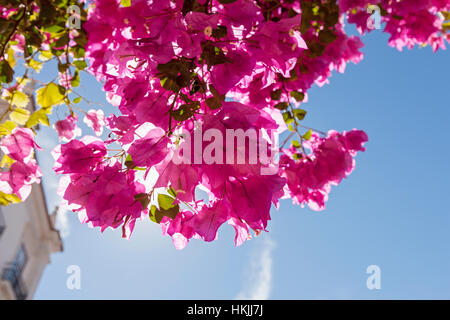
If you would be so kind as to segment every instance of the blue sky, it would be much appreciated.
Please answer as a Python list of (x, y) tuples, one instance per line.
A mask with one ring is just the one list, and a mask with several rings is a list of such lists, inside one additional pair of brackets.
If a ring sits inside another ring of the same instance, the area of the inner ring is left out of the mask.
[[(450, 299), (450, 231), (450, 218), (448, 206), (449, 157), (450, 83), (450, 51), (432, 52), (430, 47), (399, 52), (387, 45), (388, 35), (375, 31), (363, 38), (365, 58), (357, 65), (349, 64), (345, 74), (333, 74), (328, 85), (310, 90), (305, 125), (324, 131), (329, 129), (346, 130), (357, 128), (365, 130), (370, 137), (366, 152), (358, 154), (356, 168), (352, 175), (332, 191), (325, 211), (319, 213), (291, 204), (290, 200), (282, 201), (280, 210), (272, 209), (269, 231), (237, 248), (233, 244), (234, 232), (231, 226), (224, 225), (219, 231), (219, 240), (209, 243), (193, 239), (183, 251), (175, 250), (169, 237), (163, 237), (159, 227), (150, 221), (138, 222), (131, 240), (122, 240), (120, 230), (101, 232), (80, 224), (75, 214), (67, 213), (70, 232), (64, 239), (64, 252), (52, 256), (51, 263), (45, 270), (36, 294), (35, 299), (227, 299), (240, 298), (309, 299)], [(366, 267), (377, 264), (381, 270), (381, 290), (369, 290), (366, 286)], [(85, 76), (83, 85), (88, 98), (106, 104), (100, 84)], [(81, 290), (69, 290), (66, 286), (69, 265), (78, 265), (81, 270)], [(50, 176), (45, 181), (49, 204), (53, 208), (57, 201), (54, 178)], [(37, 140), (44, 146), (55, 146), (56, 140), (51, 131), (43, 129)], [(49, 154), (42, 152), (39, 156), (42, 165), (50, 164)]]

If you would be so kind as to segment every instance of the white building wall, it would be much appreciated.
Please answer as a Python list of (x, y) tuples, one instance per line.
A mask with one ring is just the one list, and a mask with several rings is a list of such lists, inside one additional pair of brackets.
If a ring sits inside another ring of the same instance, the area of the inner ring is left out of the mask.
[(54, 215), (50, 216), (47, 210), (43, 191), (41, 185), (34, 184), (30, 195), (24, 203), (16, 204), (0, 208), (4, 217), (6, 227), (0, 237), (0, 300), (5, 299), (17, 299), (10, 281), (3, 279), (4, 270), (8, 268), (8, 264), (14, 260), (21, 245), (24, 246), (27, 257), (21, 276), (27, 294), (26, 298), (31, 299), (35, 292), (45, 266), (50, 262), (50, 254), (55, 252), (62, 251), (62, 243), (58, 231), (54, 229)]

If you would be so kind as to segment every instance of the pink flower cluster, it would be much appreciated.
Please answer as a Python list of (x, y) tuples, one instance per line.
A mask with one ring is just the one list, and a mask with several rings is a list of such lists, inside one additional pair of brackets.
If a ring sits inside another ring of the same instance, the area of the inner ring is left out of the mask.
[[(55, 121), (54, 127), (60, 139), (65, 142), (69, 141), (78, 137), (82, 135), (82, 130), (77, 126), (78, 117), (74, 112), (62, 120)], [(105, 124), (104, 114), (102, 110), (96, 110), (90, 109), (85, 115), (83, 121), (88, 127), (92, 128), (97, 136), (99, 136), (103, 133), (103, 129)]]
[(323, 138), (316, 134), (314, 134), (309, 142), (304, 145), (310, 150), (310, 154), (301, 157), (297, 160), (293, 160), (293, 155), (297, 151), (292, 148), (286, 149), (280, 159), (280, 164), (282, 168), (282, 176), (287, 179), (286, 191), (291, 197), (294, 203), (303, 205), (306, 204), (313, 210), (319, 211), (325, 209), (325, 203), (328, 199), (328, 194), (331, 190), (331, 185), (337, 185), (352, 172), (355, 166), (355, 158), (357, 151), (365, 151), (363, 144), (368, 140), (368, 136), (364, 131), (358, 130), (353, 130), (348, 132), (339, 133), (335, 131), (330, 131), (327, 137)]
[[(220, 226), (227, 223), (236, 229), (235, 244), (239, 245), (250, 238), (251, 228), (257, 234), (267, 229), (272, 204), (278, 206), (279, 199), (290, 197), (296, 203), (318, 210), (323, 209), (332, 185), (337, 185), (354, 170), (356, 153), (363, 150), (368, 135), (359, 130), (340, 133), (331, 130), (325, 138), (314, 132), (300, 138), (300, 146), (283, 149), (279, 164), (272, 160), (267, 163), (212, 163), (195, 161), (196, 154), (210, 152), (215, 142), (212, 137), (198, 150), (190, 145), (187, 139), (212, 129), (223, 137), (228, 130), (250, 130), (281, 133), (287, 128), (284, 121), (297, 124), (295, 107), (306, 99), (307, 90), (314, 84), (324, 85), (333, 71), (343, 72), (348, 62), (358, 63), (362, 58), (360, 38), (345, 34), (343, 13), (349, 12), (349, 21), (366, 31), (368, 2), (364, 0), (315, 2), (279, 0), (275, 7), (271, 1), (243, 0), (230, 1), (208, 0), (132, 0), (130, 6), (123, 6), (119, 0), (96, 0), (84, 26), (88, 33), (87, 54), (90, 62), (89, 71), (103, 81), (108, 100), (119, 112), (105, 118), (102, 112), (88, 111), (84, 121), (100, 136), (104, 125), (110, 132), (106, 142), (92, 136), (73, 141), (77, 131), (70, 117), (58, 125), (60, 136), (70, 141), (54, 150), (55, 172), (63, 174), (59, 191), (68, 206), (78, 212), (81, 220), (101, 229), (122, 227), (124, 236), (129, 238), (136, 219), (148, 215), (161, 225), (164, 234), (171, 236), (177, 249), (185, 247), (191, 238), (215, 241)], [(382, 1), (383, 21), (387, 21), (386, 30), (392, 34), (390, 44), (400, 47), (426, 43), (442, 47), (438, 12), (448, 9), (448, 0), (417, 1), (413, 10), (401, 2)], [(154, 191), (160, 187), (171, 194), (160, 203)], [(214, 149), (214, 158), (225, 161), (226, 149)], [(260, 174), (262, 168), (278, 168), (269, 175)], [(198, 188), (207, 191), (207, 199), (197, 197)], [(266, 136), (268, 149), (273, 149), (276, 142)], [(174, 161), (179, 155), (190, 161)], [(255, 145), (256, 141), (248, 140), (247, 146)], [(248, 149), (242, 151), (246, 158), (250, 155)], [(150, 186), (150, 177), (156, 178)]]
[(140, 217), (143, 212), (142, 204), (135, 200), (135, 195), (145, 192), (145, 187), (135, 180), (134, 171), (123, 171), (121, 163), (104, 162), (104, 157), (107, 152), (105, 145), (102, 140), (87, 135), (80, 140), (73, 140), (66, 144), (58, 146), (52, 153), (57, 162), (54, 168), (55, 172), (66, 174), (60, 182), (59, 194), (62, 196), (67, 207), (78, 213), (80, 220), (84, 223), (88, 223), (93, 227), (100, 227), (102, 231), (108, 227), (116, 228), (122, 225), (124, 237), (129, 238), (133, 229), (136, 218)]
[(22, 200), (25, 200), (31, 192), (31, 186), (34, 182), (39, 183), (42, 175), (41, 171), (36, 162), (33, 156), (35, 148), (40, 149), (34, 140), (34, 134), (30, 129), (17, 127), (13, 129), (11, 133), (3, 138), (0, 143), (0, 148), (4, 155), (8, 157), (12, 163), (7, 171), (0, 171), (0, 191), (6, 194), (14, 194)]
[[(302, 9), (297, 2), (281, 1), (278, 9), (272, 9), (260, 1), (240, 0), (223, 3), (219, 1), (153, 1), (133, 0), (130, 7), (123, 7), (119, 1), (97, 0), (85, 26), (88, 33), (87, 53), (90, 61), (90, 71), (103, 81), (109, 102), (118, 107), (120, 114), (105, 118), (106, 127), (111, 131), (110, 140), (102, 142), (91, 137), (71, 141), (55, 150), (55, 171), (64, 174), (60, 192), (67, 203), (80, 214), (82, 221), (101, 228), (124, 226), (127, 237), (137, 218), (147, 213), (148, 204), (154, 197), (154, 188), (174, 189), (174, 204), (181, 208), (175, 216), (163, 215), (159, 221), (165, 234), (171, 236), (177, 249), (183, 248), (191, 238), (213, 241), (221, 224), (228, 223), (236, 230), (235, 244), (239, 245), (250, 237), (250, 228), (257, 233), (266, 230), (272, 204), (278, 205), (278, 199), (289, 194), (299, 200), (298, 189), (289, 189), (293, 182), (289, 167), (281, 167), (270, 175), (261, 175), (261, 167), (274, 167), (274, 161), (256, 164), (177, 162), (173, 161), (177, 154), (188, 151), (185, 133), (194, 136), (203, 130), (215, 129), (223, 135), (230, 129), (283, 132), (285, 128), (281, 111), (274, 105), (289, 98), (290, 91), (305, 92), (315, 83), (325, 83), (333, 70), (343, 71), (348, 61), (358, 62), (363, 57), (359, 51), (362, 45), (358, 38), (346, 36), (338, 19), (330, 41), (312, 25), (300, 34)], [(324, 182), (313, 187), (320, 190), (332, 182), (338, 182), (340, 164), (325, 166), (347, 156), (361, 149), (348, 146), (354, 133), (346, 133), (341, 138), (348, 148), (328, 146), (335, 139), (330, 138), (312, 151), (311, 158), (318, 157), (315, 173), (320, 175)], [(150, 191), (146, 186), (150, 168), (155, 168), (158, 176)], [(124, 151), (118, 157), (110, 156), (108, 144)], [(208, 192), (208, 199), (200, 199), (195, 195), (198, 187)], [(310, 182), (297, 171), (297, 181)], [(225, 157), (225, 148), (215, 157)], [(273, 147), (274, 140), (268, 139), (268, 148)], [(192, 148), (190, 159), (194, 158), (197, 151)], [(273, 92), (279, 91), (279, 98), (273, 99)], [(212, 145), (205, 145), (201, 151), (206, 152)], [(144, 169), (144, 175), (136, 174), (137, 170)], [(345, 166), (344, 173), (349, 174), (351, 170)], [(234, 100), (226, 103), (225, 96)], [(314, 135), (311, 143), (319, 139)], [(248, 141), (247, 146), (256, 142)], [(318, 173), (321, 168), (328, 170)]]
[[(412, 0), (371, 2), (367, 0), (275, 1), (245, 0), (130, 0), (97, 0), (89, 6), (89, 15), (84, 27), (88, 35), (86, 51), (90, 64), (88, 70), (103, 82), (108, 100), (118, 111), (106, 118), (102, 110), (89, 110), (84, 116), (83, 122), (94, 131), (96, 136), (83, 136), (77, 124), (78, 117), (72, 110), (69, 116), (55, 123), (54, 127), (63, 143), (52, 151), (56, 162), (53, 169), (62, 176), (58, 192), (66, 205), (77, 213), (82, 222), (101, 229), (122, 227), (124, 237), (129, 238), (137, 219), (147, 216), (161, 225), (163, 234), (170, 236), (178, 249), (184, 248), (191, 238), (214, 241), (220, 226), (227, 223), (235, 229), (235, 244), (239, 245), (251, 237), (251, 229), (257, 234), (267, 230), (272, 205), (278, 207), (280, 198), (292, 198), (293, 202), (323, 211), (332, 185), (337, 185), (354, 170), (356, 152), (365, 150), (363, 146), (368, 140), (367, 134), (359, 130), (339, 133), (334, 130), (322, 135), (311, 131), (299, 133), (299, 125), (306, 113), (297, 107), (307, 100), (307, 92), (313, 84), (324, 85), (334, 71), (343, 72), (348, 62), (358, 63), (362, 58), (360, 37), (346, 35), (344, 28), (344, 15), (364, 33), (369, 31), (370, 7), (377, 6), (385, 31), (391, 34), (389, 44), (398, 48), (429, 44), (436, 50), (445, 47), (447, 37), (445, 19), (449, 18), (450, 0)], [(33, 149), (37, 147), (31, 129), (16, 128), (1, 140), (0, 147), (7, 157), (8, 170), (0, 172), (0, 191), (26, 199), (33, 182), (39, 182), (40, 171), (33, 157)], [(218, 143), (218, 137), (225, 137), (230, 130), (259, 133), (245, 140), (244, 147)], [(297, 133), (300, 141), (293, 141), (290, 148), (280, 149), (271, 134), (284, 132), (288, 128)], [(274, 156), (263, 162), (248, 161), (255, 152), (271, 151), (281, 151), (279, 163)], [(13, 35), (14, 50), (22, 52), (25, 42), (23, 35)], [(71, 90), (71, 77), (64, 73), (60, 75), (60, 85)], [(203, 143), (199, 148), (190, 140), (200, 135)], [(12, 11), (0, 7), (0, 17), (6, 18)], [(227, 156), (230, 149), (238, 153), (232, 162)], [(209, 154), (215, 161), (205, 161), (201, 154)], [(207, 192), (206, 199), (198, 196), (199, 189)], [(109, 132), (107, 140), (100, 139), (106, 128)], [(234, 161), (241, 156), (248, 162)]]
[(450, 11), (450, 0), (408, 0), (396, 1), (382, 0), (377, 3), (366, 0), (355, 1), (353, 0), (339, 0), (339, 6), (343, 12), (349, 12), (348, 22), (355, 24), (361, 33), (369, 32), (374, 29), (368, 28), (368, 20), (372, 14), (368, 10), (368, 4), (377, 5), (381, 16), (381, 23), (385, 22), (384, 31), (390, 34), (389, 45), (401, 50), (405, 47), (411, 48), (417, 45), (430, 45), (434, 51), (440, 49), (445, 49), (445, 42), (450, 40), (450, 35), (442, 28), (446, 17), (442, 14)]
[(65, 118), (67, 119), (56, 121), (53, 128), (55, 128), (60, 139), (64, 141), (69, 141), (79, 136), (82, 134), (81, 130), (77, 125), (78, 118), (76, 114), (72, 114)]
[[(261, 167), (267, 167), (274, 166), (273, 162), (251, 164), (247, 162), (240, 164), (236, 161), (226, 162), (226, 147), (220, 150), (220, 164), (216, 163), (210, 164), (205, 163), (195, 164), (195, 149), (191, 150), (191, 164), (180, 163), (176, 164), (172, 161), (159, 163), (156, 167), (160, 175), (156, 187), (163, 187), (172, 186), (177, 192), (177, 200), (189, 204), (191, 211), (186, 210), (181, 212), (173, 219), (164, 216), (161, 222), (164, 234), (171, 236), (177, 249), (182, 249), (188, 242), (191, 237), (208, 241), (212, 241), (216, 239), (218, 228), (226, 222), (234, 227), (236, 232), (235, 244), (239, 245), (250, 237), (249, 228), (259, 232), (266, 229), (272, 203), (278, 206), (278, 200), (283, 194), (283, 190), (286, 180), (277, 174), (267, 175), (261, 175)], [(277, 125), (267, 112), (252, 108), (236, 102), (224, 102), (221, 111), (214, 115), (207, 115), (203, 116), (202, 130), (215, 129), (224, 136), (227, 129), (240, 129), (247, 130), (261, 127), (276, 129)], [(208, 203), (195, 197), (195, 191), (200, 185), (208, 194)], [(211, 144), (203, 145), (202, 153), (206, 153)], [(249, 148), (245, 148), (245, 158), (249, 157)], [(181, 141), (178, 150), (182, 149), (186, 141)], [(247, 146), (256, 142), (249, 139)], [(198, 131), (192, 128), (193, 135)], [(173, 160), (173, 156), (169, 154), (168, 158)]]

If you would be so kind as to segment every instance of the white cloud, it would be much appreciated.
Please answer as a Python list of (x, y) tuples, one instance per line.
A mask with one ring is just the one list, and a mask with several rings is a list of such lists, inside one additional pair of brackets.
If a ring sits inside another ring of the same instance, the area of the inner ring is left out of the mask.
[(56, 216), (55, 228), (59, 230), (62, 238), (67, 238), (70, 234), (70, 225), (68, 220), (67, 209), (59, 206)]
[(261, 244), (262, 248), (257, 252), (256, 257), (253, 258), (250, 264), (250, 270), (247, 272), (248, 276), (248, 281), (246, 281), (245, 286), (237, 296), (236, 299), (243, 300), (267, 300), (270, 296), (272, 285), (272, 252), (276, 244), (271, 240), (267, 234), (264, 234), (264, 239), (257, 239), (262, 242)]

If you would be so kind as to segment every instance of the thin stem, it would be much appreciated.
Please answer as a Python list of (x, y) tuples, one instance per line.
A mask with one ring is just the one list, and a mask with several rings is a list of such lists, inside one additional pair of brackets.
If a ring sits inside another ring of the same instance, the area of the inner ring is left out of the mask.
[(24, 17), (25, 17), (26, 7), (24, 7), (21, 14), (20, 18), (18, 18), (15, 22), (14, 26), (12, 30), (6, 38), (5, 42), (2, 44), (2, 48), (0, 54), (0, 58), (3, 58), (4, 56), (5, 50), (8, 43), (16, 31), (18, 26)]
[(280, 147), (280, 151), (284, 146), (292, 137), (295, 133), (296, 132), (291, 132), (286, 139), (285, 139)]
[(172, 134), (172, 112), (178, 97), (179, 93), (179, 91), (178, 91), (175, 96), (169, 111), (169, 127), (168, 136), (171, 136)]

